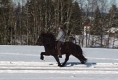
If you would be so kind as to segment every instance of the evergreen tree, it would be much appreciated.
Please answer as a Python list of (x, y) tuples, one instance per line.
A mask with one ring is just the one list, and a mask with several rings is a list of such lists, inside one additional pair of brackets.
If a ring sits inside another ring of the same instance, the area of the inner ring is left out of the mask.
[[(108, 13), (106, 18), (108, 23), (107, 25), (107, 29), (108, 33), (107, 31), (108, 35), (108, 39), (106, 44), (107, 44), (108, 47), (110, 43), (109, 41), (110, 39), (110, 34), (112, 34), (112, 36), (113, 38), (114, 36), (114, 39), (118, 36), (114, 30), (115, 34), (113, 34), (112, 33), (114, 32), (112, 31), (113, 32), (108, 31), (112, 28), (110, 27), (118, 28), (118, 10), (116, 6), (117, 5), (112, 5), (112, 6), (109, 11), (109, 13)], [(114, 45), (115, 39), (113, 42), (113, 47)]]
[(101, 31), (101, 14), (99, 8), (100, 7), (97, 7), (94, 13), (94, 17), (93, 26), (91, 26), (91, 34), (94, 35), (100, 35)]
[(109, 17), (109, 18), (110, 22), (109, 20), (110, 26), (108, 27), (118, 27), (118, 10), (116, 6), (117, 5), (112, 5), (112, 6), (109, 11), (109, 15), (108, 13)]
[(74, 2), (72, 11), (71, 20), (72, 26), (71, 26), (73, 30), (72, 33), (77, 34), (82, 34), (83, 27), (82, 24), (82, 12), (78, 4), (78, 2)]

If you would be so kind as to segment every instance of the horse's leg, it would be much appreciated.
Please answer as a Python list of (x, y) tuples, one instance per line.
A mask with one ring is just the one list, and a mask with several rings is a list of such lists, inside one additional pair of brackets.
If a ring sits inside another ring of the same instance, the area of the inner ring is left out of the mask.
[(64, 63), (61, 65), (64, 66), (69, 59), (70, 54), (66, 54), (66, 57)]
[(81, 59), (81, 63), (84, 64), (88, 61), (87, 60), (82, 54), (80, 57)]
[(78, 59), (80, 60), (81, 64), (85, 64), (85, 61), (78, 55), (72, 55), (74, 56)]
[[(53, 55), (53, 56), (56, 60), (58, 64), (58, 66), (62, 67), (61, 66), (61, 64), (59, 60), (58, 55)], [(41, 56), (40, 59), (43, 60), (44, 60), (44, 56), (42, 55), (46, 55), (48, 56), (50, 55), (45, 52), (41, 52)]]
[(44, 60), (44, 56), (42, 55), (46, 52), (41, 52), (40, 56), (41, 54), (40, 59), (43, 60)]
[(48, 55), (48, 56), (50, 55), (45, 52), (41, 52), (40, 56), (41, 54), (40, 59), (43, 60), (44, 60), (44, 56), (42, 55)]
[(54, 56), (53, 56), (57, 62), (59, 64), (57, 65), (61, 67), (61, 64), (59, 60), (58, 55)]

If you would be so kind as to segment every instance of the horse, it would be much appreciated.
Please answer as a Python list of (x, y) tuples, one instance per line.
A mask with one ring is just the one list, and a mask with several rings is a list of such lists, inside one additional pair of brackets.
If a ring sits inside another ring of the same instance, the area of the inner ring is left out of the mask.
[(87, 62), (87, 58), (84, 57), (82, 49), (80, 46), (75, 44), (71, 42), (64, 42), (61, 46), (60, 51), (61, 49), (61, 53), (62, 55), (65, 54), (66, 55), (65, 60), (62, 64), (61, 64), (59, 60), (57, 48), (56, 49), (57, 42), (55, 36), (54, 37), (53, 33), (48, 33), (50, 32), (46, 33), (42, 32), (44, 33), (41, 33), (36, 43), (36, 45), (43, 45), (45, 49), (45, 52), (41, 52), (40, 57), (41, 60), (44, 60), (44, 54), (46, 56), (50, 56), (50, 55), (54, 57), (57, 62), (59, 67), (61, 67), (65, 66), (65, 65), (69, 59), (69, 56), (72, 55), (78, 59), (80, 60), (81, 64), (85, 64)]

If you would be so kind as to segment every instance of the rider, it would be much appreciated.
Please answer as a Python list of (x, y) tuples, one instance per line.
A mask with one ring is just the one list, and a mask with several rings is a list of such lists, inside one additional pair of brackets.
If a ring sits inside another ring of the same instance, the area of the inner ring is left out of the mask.
[(62, 26), (63, 25), (58, 26), (58, 34), (56, 38), (56, 41), (58, 41), (57, 44), (57, 48), (59, 56), (59, 58), (62, 58), (62, 55), (60, 49), (61, 44), (64, 42), (64, 38), (65, 34)]

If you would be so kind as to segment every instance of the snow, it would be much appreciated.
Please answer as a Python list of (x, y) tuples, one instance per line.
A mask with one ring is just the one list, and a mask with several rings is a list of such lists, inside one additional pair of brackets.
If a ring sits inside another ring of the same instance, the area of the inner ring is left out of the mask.
[[(40, 53), (45, 51), (43, 46), (26, 46), (28, 45), (23, 46), (17, 45), (19, 46), (11, 45), (0, 45), (0, 80), (102, 80), (118, 80), (118, 49), (97, 48), (82, 48), (85, 56), (88, 60), (89, 61), (85, 64), (80, 64), (79, 60), (72, 56), (70, 56), (70, 58), (65, 67), (59, 67), (58, 68), (57, 63), (55, 60), (52, 56), (43, 56), (45, 57), (45, 61), (40, 60)], [(60, 61), (63, 62), (65, 58), (64, 54), (63, 57)]]

